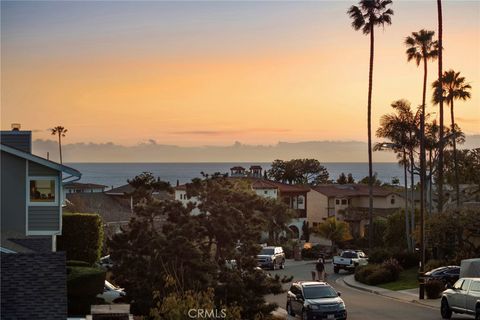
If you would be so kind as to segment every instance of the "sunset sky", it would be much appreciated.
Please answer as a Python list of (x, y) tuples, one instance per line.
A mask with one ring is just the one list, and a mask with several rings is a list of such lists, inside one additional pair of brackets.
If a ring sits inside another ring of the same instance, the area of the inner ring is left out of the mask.
[[(152, 140), (158, 143), (184, 146), (225, 145), (238, 141), (250, 144), (273, 144), (279, 141), (338, 140), (366, 140), (366, 108), (369, 46), (368, 37), (352, 29), (346, 11), (355, 1), (277, 2), (224, 2), (1, 2), (1, 127), (8, 130), (12, 122), (21, 123), (23, 129), (33, 129), (35, 138), (52, 139), (46, 129), (61, 124), (69, 129), (65, 143), (88, 142), (132, 145)], [(376, 129), (380, 115), (391, 111), (389, 105), (394, 99), (406, 98), (416, 107), (421, 103), (422, 68), (406, 61), (404, 39), (412, 32), (424, 28), (437, 31), (436, 1), (394, 1), (393, 26), (376, 29), (376, 51), (374, 77), (373, 122)], [(461, 72), (472, 86), (472, 100), (455, 104), (459, 126), (468, 134), (480, 134), (480, 2), (444, 1), (444, 69), (452, 68)], [(437, 62), (429, 64), (429, 84), (437, 75)], [(427, 111), (436, 112), (430, 104)]]

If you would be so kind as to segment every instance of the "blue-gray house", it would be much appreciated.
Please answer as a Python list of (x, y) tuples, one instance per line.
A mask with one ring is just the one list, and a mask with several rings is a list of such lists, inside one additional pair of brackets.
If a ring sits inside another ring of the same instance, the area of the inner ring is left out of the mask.
[(1, 256), (1, 319), (67, 319), (66, 282), (65, 253), (56, 251), (56, 236), (62, 233), (62, 184), (80, 179), (81, 173), (74, 169), (32, 154), (31, 145), (31, 131), (1, 131), (0, 142), (1, 157), (0, 162), (0, 174), (1, 214), (0, 218), (1, 238), (0, 246)]

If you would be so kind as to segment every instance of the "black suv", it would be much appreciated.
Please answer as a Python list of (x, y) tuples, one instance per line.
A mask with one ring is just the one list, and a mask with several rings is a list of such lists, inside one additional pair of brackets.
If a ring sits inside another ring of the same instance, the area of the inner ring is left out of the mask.
[(261, 252), (257, 256), (257, 262), (261, 268), (266, 267), (276, 270), (278, 268), (283, 269), (285, 265), (285, 254), (282, 247), (267, 246), (262, 248)]
[(287, 294), (287, 301), (286, 308), (289, 315), (294, 316), (297, 314), (301, 315), (303, 320), (328, 319), (343, 320), (347, 320), (347, 312), (344, 302), (340, 297), (340, 293), (335, 291), (328, 283), (315, 281), (299, 281), (293, 283)]

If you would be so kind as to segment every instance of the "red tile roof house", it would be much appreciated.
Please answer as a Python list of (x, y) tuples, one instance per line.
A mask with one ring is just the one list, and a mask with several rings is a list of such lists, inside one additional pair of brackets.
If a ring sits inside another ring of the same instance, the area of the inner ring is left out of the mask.
[[(368, 223), (369, 193), (368, 185), (360, 184), (326, 184), (313, 187), (307, 195), (307, 210), (308, 214), (307, 219), (310, 227), (314, 227), (328, 218), (332, 217), (349, 222), (354, 235), (363, 237), (365, 232), (365, 227)], [(397, 211), (405, 206), (405, 200), (400, 192), (389, 188), (374, 186), (373, 191), (373, 201), (374, 215), (384, 217)]]
[(31, 132), (16, 129), (13, 131), (2, 131), (0, 136), (1, 164), (1, 237), (0, 248), (1, 254), (0, 271), (1, 275), (0, 284), (1, 307), (0, 311), (2, 319), (34, 319), (63, 320), (67, 319), (67, 302), (66, 279), (65, 252), (56, 252), (56, 236), (62, 233), (62, 184), (67, 181), (80, 179), (81, 173), (74, 169), (31, 154)]
[[(231, 171), (229, 178), (234, 179), (244, 179), (250, 182), (250, 186), (259, 196), (272, 198), (281, 200), (297, 212), (297, 218), (292, 220), (289, 226), (295, 236), (299, 238), (303, 235), (302, 228), (303, 224), (306, 220), (307, 214), (307, 194), (310, 189), (309, 187), (294, 185), (290, 185), (269, 180), (262, 178), (262, 168), (259, 166), (251, 166), (249, 171), (240, 166), (235, 166), (230, 169)], [(175, 188), (175, 199), (184, 203), (186, 205), (189, 201), (194, 203), (198, 200), (194, 198), (187, 198), (186, 191), (186, 185), (180, 185)], [(192, 214), (198, 214), (198, 209), (196, 208), (192, 210)]]

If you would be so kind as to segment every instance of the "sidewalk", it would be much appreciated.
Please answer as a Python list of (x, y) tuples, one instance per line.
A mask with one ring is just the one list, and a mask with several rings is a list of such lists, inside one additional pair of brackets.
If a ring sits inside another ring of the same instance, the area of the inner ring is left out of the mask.
[(378, 287), (366, 285), (355, 280), (354, 275), (344, 276), (343, 280), (345, 284), (356, 289), (357, 289), (372, 293), (407, 302), (420, 304), (426, 306), (439, 310), (440, 306), (440, 299), (428, 299), (420, 300), (418, 297), (418, 288), (414, 289), (395, 291)]

